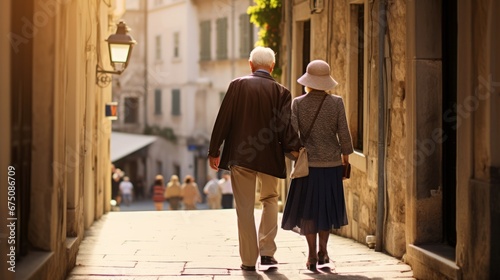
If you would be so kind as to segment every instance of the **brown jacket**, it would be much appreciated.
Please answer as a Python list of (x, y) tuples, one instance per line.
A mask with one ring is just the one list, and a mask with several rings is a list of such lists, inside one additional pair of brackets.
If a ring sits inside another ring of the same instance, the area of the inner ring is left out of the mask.
[(238, 78), (231, 82), (220, 108), (213, 130), (209, 150), (209, 156), (216, 157), (220, 154), (220, 147), (224, 141), (224, 146), (219, 167), (228, 170), (231, 165), (240, 166), (281, 178), (286, 178), (286, 168), (284, 154), (293, 151), (298, 151), (300, 144), (297, 134), (291, 125), (291, 95), (288, 89), (276, 82), (268, 73), (257, 71), (250, 75)]

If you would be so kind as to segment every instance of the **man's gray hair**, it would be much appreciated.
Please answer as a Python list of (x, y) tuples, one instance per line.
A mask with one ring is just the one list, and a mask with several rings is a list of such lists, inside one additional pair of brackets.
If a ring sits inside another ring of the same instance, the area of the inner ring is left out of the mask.
[(275, 64), (275, 54), (273, 50), (271, 48), (258, 46), (251, 51), (249, 59), (255, 66), (262, 66), (271, 67), (274, 62)]

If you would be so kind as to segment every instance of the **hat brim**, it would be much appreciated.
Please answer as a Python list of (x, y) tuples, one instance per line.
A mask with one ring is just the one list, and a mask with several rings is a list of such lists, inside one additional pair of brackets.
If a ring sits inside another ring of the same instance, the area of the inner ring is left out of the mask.
[(305, 73), (297, 80), (298, 83), (305, 86), (313, 89), (322, 90), (329, 90), (335, 87), (335, 86), (339, 84), (329, 75), (320, 76), (312, 75)]

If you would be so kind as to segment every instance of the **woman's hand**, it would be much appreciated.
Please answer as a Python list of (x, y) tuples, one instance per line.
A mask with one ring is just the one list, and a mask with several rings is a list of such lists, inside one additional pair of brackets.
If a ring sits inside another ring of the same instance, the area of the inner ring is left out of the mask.
[(342, 155), (342, 163), (343, 165), (347, 165), (349, 162), (349, 155)]

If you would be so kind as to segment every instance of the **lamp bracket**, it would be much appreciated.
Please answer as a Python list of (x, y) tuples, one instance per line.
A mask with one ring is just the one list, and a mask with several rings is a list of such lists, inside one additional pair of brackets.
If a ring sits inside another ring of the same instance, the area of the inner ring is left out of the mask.
[(111, 71), (102, 69), (99, 65), (96, 65), (96, 84), (101, 87), (103, 88), (109, 85), (112, 80), (111, 76), (106, 74), (116, 74), (120, 75), (123, 71), (124, 70)]

